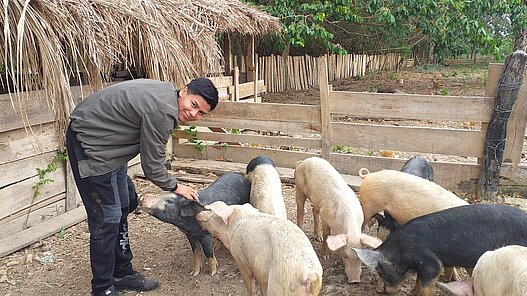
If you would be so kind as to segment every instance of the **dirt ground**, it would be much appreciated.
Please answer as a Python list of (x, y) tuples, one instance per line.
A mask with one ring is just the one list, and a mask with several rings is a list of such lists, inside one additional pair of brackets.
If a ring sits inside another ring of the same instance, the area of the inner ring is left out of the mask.
[[(192, 253), (186, 237), (174, 226), (163, 223), (140, 211), (129, 216), (130, 242), (134, 255), (133, 264), (136, 270), (159, 280), (162, 285), (157, 290), (143, 293), (125, 292), (120, 295), (233, 295), (244, 295), (245, 291), (241, 277), (228, 251), (223, 247), (215, 253), (219, 263), (219, 273), (210, 277), (210, 267), (206, 265), (196, 278), (189, 275), (192, 269)], [(91, 274), (89, 264), (88, 241), (89, 235), (85, 221), (58, 234), (38, 242), (30, 247), (0, 259), (0, 295), (89, 295)], [(335, 90), (375, 91), (397, 91), (420, 94), (483, 95), (486, 78), (486, 70), (465, 70), (448, 67), (440, 72), (425, 72), (405, 71), (398, 73), (387, 73), (354, 79), (338, 81), (333, 83)], [(378, 295), (375, 291), (375, 274), (368, 267), (363, 267), (362, 282), (358, 284), (347, 284), (342, 262), (336, 253), (331, 253), (330, 259), (321, 261), (324, 270), (322, 295)], [(304, 91), (291, 91), (264, 95), (263, 102), (280, 102), (310, 104), (316, 104), (318, 100), (318, 89)], [(288, 212), (288, 218), (294, 222), (296, 214), (293, 185), (283, 184), (283, 193)], [(306, 232), (318, 254), (321, 250), (321, 244), (313, 239), (312, 217), (310, 211), (306, 211)], [(135, 182), (139, 193), (146, 191), (159, 191), (156, 187), (146, 180), (135, 178)], [(412, 276), (404, 282), (401, 290), (395, 295), (406, 295), (412, 289), (416, 276)], [(186, 183), (198, 190), (207, 184)], [(434, 295), (447, 295), (437, 291)], [(368, 230), (368, 234), (374, 234), (373, 230)]]

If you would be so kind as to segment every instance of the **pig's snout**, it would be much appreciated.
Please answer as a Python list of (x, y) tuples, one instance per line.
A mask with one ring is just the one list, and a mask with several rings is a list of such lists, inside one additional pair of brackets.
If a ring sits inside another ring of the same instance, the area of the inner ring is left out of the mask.
[(156, 198), (149, 197), (147, 193), (142, 193), (138, 199), (138, 203), (140, 207), (145, 208), (153, 208), (157, 205), (157, 201), (158, 202)]

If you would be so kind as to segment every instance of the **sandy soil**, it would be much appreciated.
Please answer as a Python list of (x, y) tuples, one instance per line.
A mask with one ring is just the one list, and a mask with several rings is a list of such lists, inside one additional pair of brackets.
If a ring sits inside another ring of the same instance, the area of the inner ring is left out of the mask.
[[(210, 277), (208, 265), (194, 278), (190, 274), (192, 267), (192, 252), (185, 236), (176, 227), (161, 222), (145, 213), (138, 212), (130, 215), (130, 242), (135, 255), (133, 262), (135, 269), (160, 281), (161, 285), (159, 289), (146, 293), (125, 292), (120, 295), (244, 295), (244, 288), (241, 277), (228, 251), (224, 248), (217, 251), (216, 256), (219, 262), (219, 274)], [(0, 295), (89, 295), (91, 274), (89, 265), (88, 244), (89, 235), (85, 221), (68, 229), (62, 234), (55, 235), (35, 244), (30, 247), (0, 259)], [(486, 71), (446, 69), (442, 72), (426, 73), (406, 72), (390, 73), (334, 82), (334, 90), (377, 91), (400, 91), (408, 93), (437, 94), (447, 92), (452, 95), (483, 95)], [(374, 272), (363, 266), (362, 284), (347, 284), (342, 262), (336, 253), (332, 253), (329, 260), (321, 261), (324, 269), (322, 295), (376, 295)], [(265, 95), (262, 101), (313, 104), (318, 102), (318, 89), (304, 91), (291, 91)], [(289, 219), (294, 221), (296, 213), (293, 185), (282, 185)], [(320, 254), (321, 244), (313, 240), (312, 219), (310, 211), (306, 211), (307, 225), (305, 229), (316, 251)], [(138, 191), (157, 191), (156, 187), (149, 182), (141, 179), (135, 179)], [(406, 295), (411, 289), (415, 280), (413, 276), (406, 280), (398, 295)], [(206, 185), (200, 184), (188, 184), (198, 189)], [(368, 234), (374, 234), (373, 230), (368, 230)], [(435, 295), (446, 295), (437, 291)]]

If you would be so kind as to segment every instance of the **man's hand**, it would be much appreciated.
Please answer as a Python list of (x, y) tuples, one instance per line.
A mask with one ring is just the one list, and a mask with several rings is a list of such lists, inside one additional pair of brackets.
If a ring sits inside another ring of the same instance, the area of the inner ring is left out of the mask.
[(180, 195), (189, 200), (199, 201), (199, 197), (197, 192), (195, 190), (188, 186), (180, 184), (178, 184), (178, 185), (175, 191), (174, 190), (175, 193)]

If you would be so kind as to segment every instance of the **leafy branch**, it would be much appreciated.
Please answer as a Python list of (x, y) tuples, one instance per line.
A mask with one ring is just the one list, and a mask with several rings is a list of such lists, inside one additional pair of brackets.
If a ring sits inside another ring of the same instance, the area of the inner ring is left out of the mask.
[(43, 185), (48, 184), (54, 182), (54, 180), (48, 177), (48, 174), (55, 172), (58, 168), (61, 163), (68, 160), (66, 149), (67, 148), (63, 148), (58, 150), (57, 152), (52, 158), (49, 164), (44, 168), (36, 168), (39, 177), (39, 181), (31, 187), (35, 190), (33, 196), (26, 218), (24, 225), (25, 229), (27, 226), (29, 215), (31, 213), (31, 209), (37, 197), (42, 194), (41, 189)]

